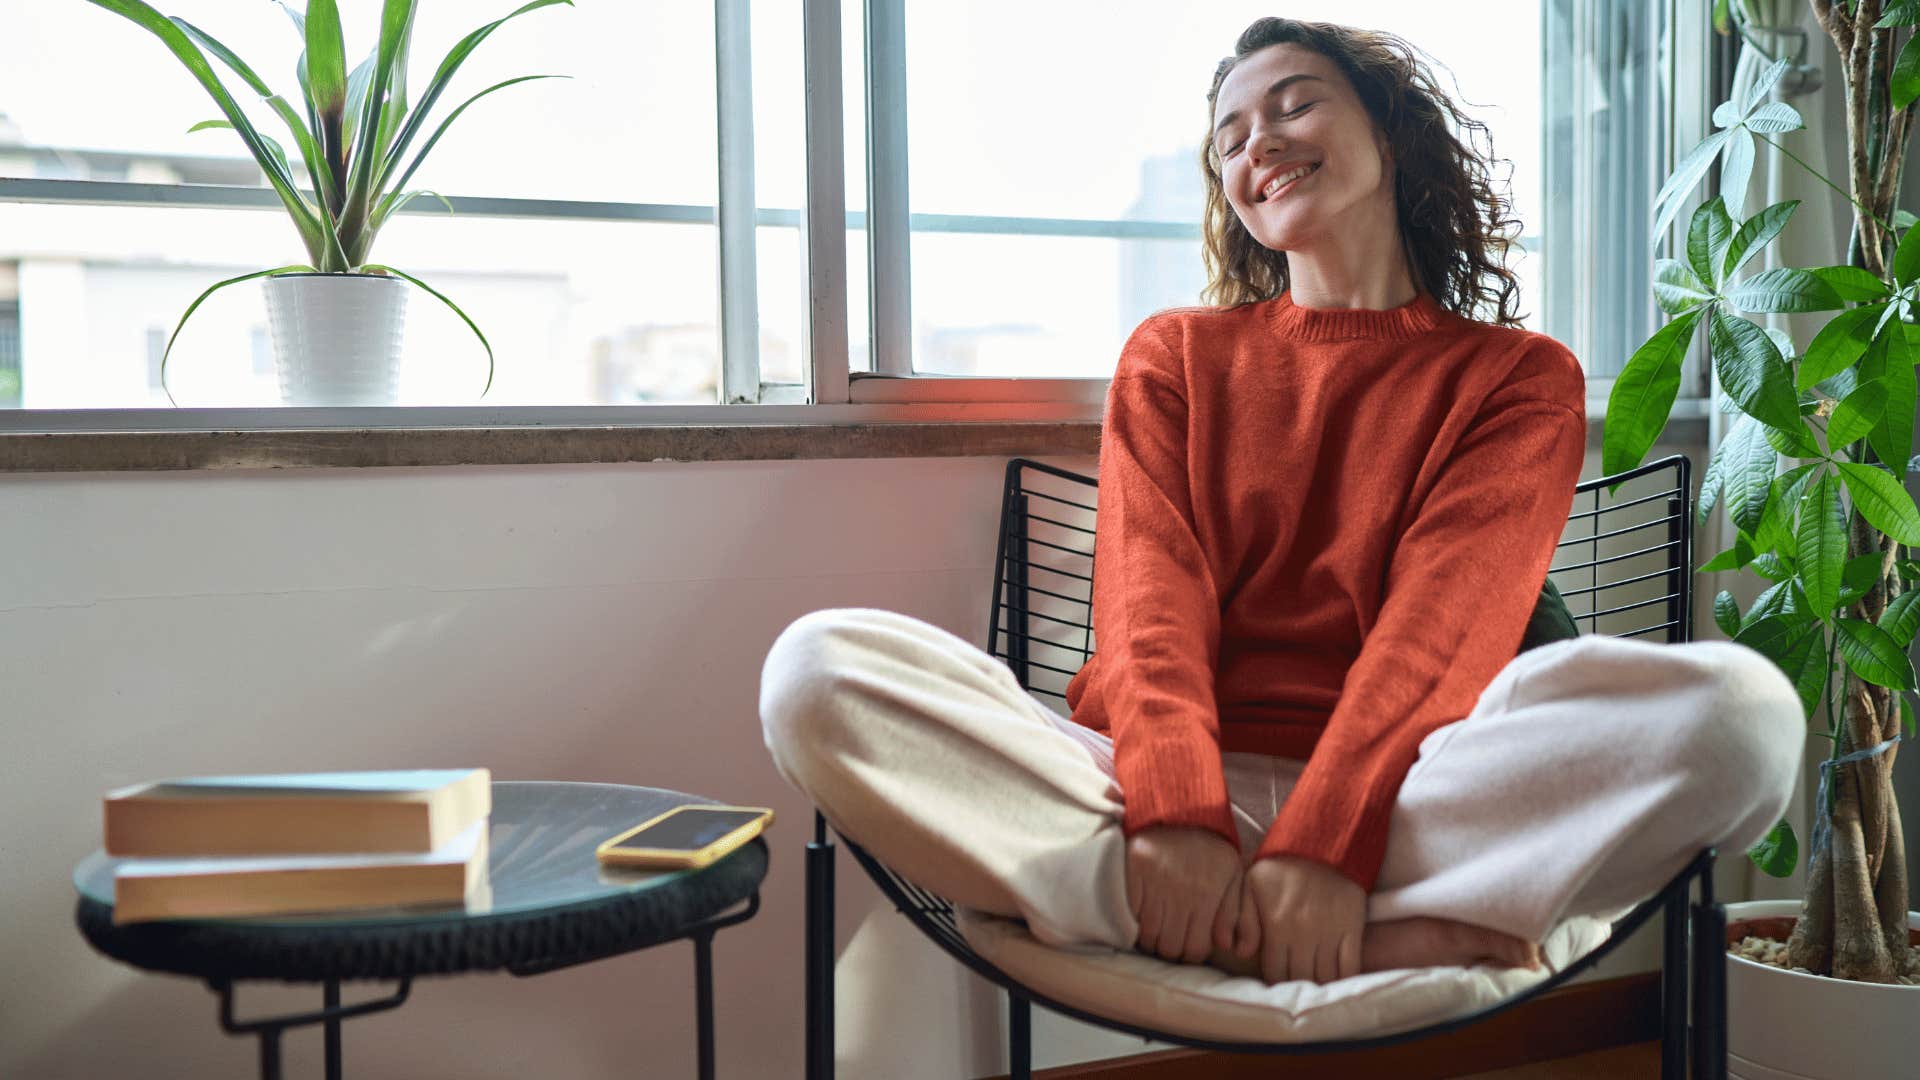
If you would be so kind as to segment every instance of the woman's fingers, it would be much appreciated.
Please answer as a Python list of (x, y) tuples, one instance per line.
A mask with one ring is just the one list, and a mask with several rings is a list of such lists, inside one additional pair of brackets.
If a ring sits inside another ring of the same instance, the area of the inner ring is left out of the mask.
[(1137, 946), (1140, 950), (1150, 953), (1155, 953), (1161, 930), (1164, 908), (1161, 897), (1158, 893), (1149, 891), (1143, 895), (1139, 914), (1140, 929)]
[(1161, 959), (1176, 962), (1182, 958), (1185, 946), (1188, 926), (1191, 918), (1191, 912), (1187, 910), (1177, 910), (1175, 905), (1169, 903), (1167, 914), (1163, 916), (1160, 934), (1155, 952)]
[(1342, 938), (1338, 952), (1338, 978), (1349, 978), (1361, 974), (1361, 945), (1364, 927), (1346, 935)]
[(1262, 936), (1261, 913), (1250, 881), (1243, 881), (1241, 892), (1240, 910), (1233, 951), (1243, 959), (1251, 959), (1258, 955)]
[(1326, 983), (1334, 981), (1339, 978), (1338, 965), (1339, 961), (1338, 950), (1334, 943), (1322, 941), (1316, 948), (1312, 978), (1317, 983)]
[(1241, 875), (1236, 875), (1225, 890), (1221, 898), (1212, 923), (1211, 946), (1223, 953), (1233, 953), (1236, 943), (1235, 938), (1244, 890)]

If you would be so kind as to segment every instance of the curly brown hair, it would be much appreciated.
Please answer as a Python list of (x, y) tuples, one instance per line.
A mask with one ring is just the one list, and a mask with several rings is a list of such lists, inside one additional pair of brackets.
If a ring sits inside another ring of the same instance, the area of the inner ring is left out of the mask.
[[(1208, 95), (1208, 130), (1200, 152), (1206, 190), (1203, 224), (1203, 250), (1209, 281), (1201, 296), (1210, 306), (1231, 307), (1275, 297), (1289, 286), (1287, 254), (1265, 247), (1249, 233), (1228, 202), (1212, 140), (1216, 99), (1224, 78), (1246, 56), (1272, 45), (1292, 42), (1328, 58), (1341, 69), (1390, 146), (1395, 165), (1394, 195), (1401, 238), (1416, 285), (1453, 313), (1509, 326), (1519, 326), (1517, 275), (1504, 264), (1507, 250), (1516, 244), (1521, 222), (1512, 216), (1510, 198), (1493, 184), (1491, 139), (1484, 124), (1469, 117), (1444, 93), (1415, 47), (1393, 34), (1326, 23), (1271, 17), (1257, 20), (1239, 36), (1232, 55), (1219, 62)], [(1472, 140), (1485, 141), (1484, 153)]]

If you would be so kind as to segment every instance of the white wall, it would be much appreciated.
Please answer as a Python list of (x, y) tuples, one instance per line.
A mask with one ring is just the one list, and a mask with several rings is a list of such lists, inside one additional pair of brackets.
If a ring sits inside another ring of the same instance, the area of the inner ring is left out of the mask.
[[(0, 1076), (25, 1079), (252, 1075), (254, 1044), (218, 1032), (213, 994), (189, 979), (140, 973), (91, 952), (72, 925), (71, 866), (99, 842), (99, 794), (116, 784), (180, 773), (478, 763), (505, 779), (549, 778), (653, 784), (777, 809), (762, 913), (716, 938), (719, 1068), (725, 1077), (798, 1076), (802, 1043), (802, 857), (812, 812), (770, 767), (757, 724), (758, 677), (768, 646), (791, 620), (819, 607), (872, 606), (908, 612), (983, 644), (1002, 458), (0, 476), (0, 731), (0, 912)], [(692, 1075), (691, 946), (677, 944), (527, 980), (492, 974), (423, 980), (402, 1009), (346, 1024), (348, 1068), (358, 1078)], [(864, 878), (840, 855), (842, 1074), (850, 1077), (977, 1076), (1003, 1069), (1000, 1000), (886, 910)], [(1142, 1043), (1036, 1014), (1036, 1048), (1042, 1065), (1138, 1051)], [(317, 1004), (317, 991), (272, 987), (245, 990), (241, 1015)], [(318, 1035), (288, 1040), (289, 1075), (318, 1075)], [(1051, 463), (1092, 473), (1093, 459), (1054, 458)], [(1644, 947), (1612, 973), (1647, 965)]]

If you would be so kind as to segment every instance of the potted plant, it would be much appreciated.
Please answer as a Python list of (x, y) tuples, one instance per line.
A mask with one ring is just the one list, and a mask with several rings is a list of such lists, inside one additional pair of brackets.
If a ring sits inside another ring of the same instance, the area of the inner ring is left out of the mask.
[[(1913, 730), (1914, 668), (1907, 651), (1920, 627), (1920, 569), (1910, 550), (1920, 542), (1920, 513), (1903, 482), (1911, 469), (1920, 337), (1920, 230), (1895, 205), (1920, 76), (1920, 0), (1812, 0), (1813, 10), (1844, 58), (1851, 192), (1844, 191), (1777, 140), (1804, 123), (1790, 104), (1768, 99), (1790, 62), (1777, 60), (1743, 98), (1716, 107), (1713, 131), (1680, 161), (1655, 200), (1655, 243), (1717, 159), (1722, 193), (1691, 214), (1683, 258), (1658, 260), (1653, 291), (1670, 317), (1631, 357), (1608, 401), (1602, 456), (1608, 473), (1640, 463), (1669, 418), (1689, 342), (1704, 328), (1712, 370), (1735, 418), (1703, 477), (1697, 512), (1703, 522), (1717, 505), (1734, 525), (1735, 544), (1700, 568), (1707, 572), (1748, 571), (1769, 584), (1745, 612), (1727, 590), (1715, 597), (1714, 618), (1725, 633), (1771, 658), (1797, 685), (1815, 733), (1831, 743), (1814, 801), (1804, 900), (1730, 905), (1729, 1050), (1737, 1069), (1770, 1076), (1853, 1077), (1905, 1075), (1920, 1058), (1919, 1004), (1904, 839), (1890, 777), (1898, 742)], [(1789, 224), (1797, 200), (1740, 213), (1757, 142), (1818, 177), (1852, 205), (1853, 232), (1843, 264), (1741, 272)], [(1798, 862), (1798, 839), (1784, 820), (1748, 854), (1765, 872), (1785, 877)], [(1802, 351), (1789, 335), (1741, 316), (1777, 312), (1832, 312)]]
[[(283, 402), (290, 405), (388, 405), (395, 400), (406, 283), (417, 286), (448, 306), (478, 337), (489, 359), (483, 395), (491, 388), (495, 358), (483, 332), (452, 300), (410, 274), (369, 260), (374, 239), (393, 214), (426, 191), (407, 189), (412, 176), (454, 120), (477, 100), (509, 85), (552, 76), (522, 76), (492, 85), (459, 104), (428, 134), (427, 117), (464, 61), (495, 30), (517, 15), (572, 0), (534, 0), (465, 36), (447, 53), (418, 102), (409, 102), (407, 71), (416, 6), (414, 0), (383, 0), (378, 46), (349, 72), (336, 0), (310, 0), (304, 13), (276, 0), (290, 16), (304, 43), (297, 67), (300, 108), (272, 90), (243, 60), (213, 37), (180, 17), (166, 17), (142, 0), (90, 0), (136, 23), (160, 38), (211, 96), (225, 118), (201, 122), (189, 130), (224, 128), (238, 133), (288, 212), (306, 250), (307, 262), (251, 272), (213, 284), (189, 305), (166, 344), (161, 366), (163, 388), (172, 347), (190, 316), (214, 291), (260, 277), (265, 290)], [(286, 126), (308, 184), (304, 191), (297, 183), (294, 161), (279, 142), (260, 131), (227, 90), (208, 55), (232, 71)]]

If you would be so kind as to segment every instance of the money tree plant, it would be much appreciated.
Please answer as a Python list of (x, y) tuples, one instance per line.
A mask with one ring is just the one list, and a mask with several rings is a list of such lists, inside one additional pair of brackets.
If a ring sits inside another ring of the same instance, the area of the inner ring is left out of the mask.
[[(1606, 411), (1603, 457), (1606, 472), (1630, 469), (1643, 459), (1669, 419), (1689, 346), (1699, 335), (1733, 421), (1704, 474), (1696, 512), (1703, 523), (1717, 507), (1733, 525), (1734, 543), (1699, 569), (1756, 574), (1767, 586), (1744, 612), (1729, 590), (1717, 593), (1712, 613), (1723, 633), (1769, 657), (1796, 685), (1814, 731), (1830, 744), (1815, 801), (1803, 907), (1787, 949), (1791, 965), (1840, 978), (1888, 983), (1906, 972), (1908, 911), (1906, 852), (1890, 773), (1899, 739), (1913, 730), (1914, 667), (1907, 652), (1920, 626), (1920, 570), (1911, 553), (1920, 542), (1920, 513), (1903, 482), (1920, 461), (1913, 458), (1920, 301), (1920, 231), (1895, 206), (1914, 102), (1920, 95), (1920, 43), (1908, 28), (1920, 22), (1920, 0), (1811, 0), (1844, 59), (1851, 193), (1809, 166), (1783, 142), (1804, 123), (1790, 103), (1768, 100), (1789, 62), (1771, 64), (1747, 93), (1714, 109), (1714, 129), (1680, 161), (1655, 199), (1654, 240), (1658, 244), (1699, 182), (1719, 164), (1719, 194), (1691, 213), (1680, 257), (1657, 260), (1654, 293), (1669, 320), (1635, 351), (1614, 386)], [(1850, 250), (1836, 266), (1749, 268), (1792, 221), (1798, 200), (1760, 207), (1747, 217), (1744, 198), (1758, 143), (1818, 177), (1852, 205)], [(1748, 856), (1766, 872), (1785, 877), (1798, 863), (1800, 842), (1784, 820)], [(1802, 350), (1790, 335), (1747, 316), (1784, 313), (1829, 313)]]
[[(304, 11), (275, 0), (290, 17), (303, 45), (294, 73), (300, 92), (297, 105), (275, 91), (231, 49), (184, 18), (166, 16), (141, 0), (90, 0), (94, 4), (134, 22), (158, 37), (204, 88), (223, 115), (194, 125), (190, 130), (227, 129), (237, 134), (287, 211), (305, 249), (307, 262), (251, 272), (213, 284), (186, 309), (162, 353), (162, 378), (175, 340), (191, 315), (215, 291), (246, 280), (294, 273), (389, 274), (419, 287), (449, 307), (480, 340), (488, 356), (487, 392), (493, 378), (493, 352), (483, 332), (452, 300), (404, 271), (370, 261), (371, 244), (390, 217), (418, 196), (436, 193), (406, 187), (413, 175), (456, 118), (482, 97), (519, 82), (564, 76), (530, 75), (504, 80), (470, 96), (430, 129), (428, 117), (458, 70), (481, 43), (506, 22), (522, 14), (572, 0), (534, 0), (466, 35), (449, 51), (416, 101), (408, 100), (408, 67), (417, 3), (413, 0), (382, 0), (378, 43), (358, 65), (348, 70), (337, 0), (308, 0)], [(278, 117), (290, 139), (309, 186), (303, 190), (285, 146), (258, 128), (227, 88), (212, 63), (216, 60)]]

